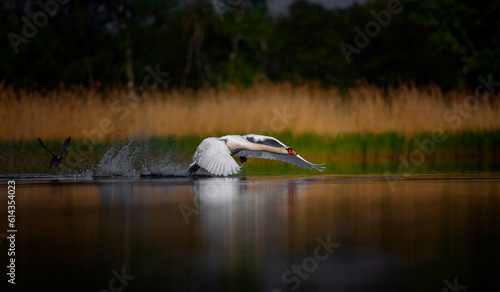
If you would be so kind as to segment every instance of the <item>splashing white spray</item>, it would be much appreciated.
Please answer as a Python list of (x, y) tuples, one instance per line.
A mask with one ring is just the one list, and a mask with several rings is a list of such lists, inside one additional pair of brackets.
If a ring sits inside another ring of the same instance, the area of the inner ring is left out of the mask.
[(139, 176), (139, 172), (136, 171), (134, 167), (134, 159), (137, 149), (133, 149), (131, 145), (132, 141), (127, 144), (120, 149), (119, 146), (112, 147), (106, 152), (101, 160), (98, 165), (94, 173), (94, 176), (124, 176), (126, 177)]
[(149, 155), (147, 148), (143, 143), (135, 143), (131, 141), (124, 146), (117, 145), (110, 148), (104, 155), (97, 167), (94, 173), (94, 177), (125, 177), (148, 176), (187, 176), (187, 166), (183, 164), (175, 163), (168, 152), (160, 157), (154, 157)]

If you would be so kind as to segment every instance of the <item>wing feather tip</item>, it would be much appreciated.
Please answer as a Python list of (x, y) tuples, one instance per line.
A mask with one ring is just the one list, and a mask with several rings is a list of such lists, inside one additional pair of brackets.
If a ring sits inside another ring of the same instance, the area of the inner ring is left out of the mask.
[(326, 167), (322, 165), (324, 165), (324, 163), (320, 163), (322, 164), (314, 164), (314, 166), (315, 170), (321, 172), (325, 171)]

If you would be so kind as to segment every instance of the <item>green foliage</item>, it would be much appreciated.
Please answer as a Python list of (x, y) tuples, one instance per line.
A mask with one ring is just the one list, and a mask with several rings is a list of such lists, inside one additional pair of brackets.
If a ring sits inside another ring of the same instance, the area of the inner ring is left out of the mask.
[(250, 85), (263, 75), (275, 81), (308, 82), (312, 81), (345, 89), (361, 81), (383, 86), (412, 82), (421, 85), (435, 83), (446, 89), (467, 86), (476, 87), (478, 75), (496, 77), (500, 72), (500, 26), (498, 20), (500, 4), (494, 1), (401, 1), (402, 12), (391, 15), (391, 21), (369, 40), (369, 44), (351, 55), (352, 62), (347, 62), (339, 44), (344, 43), (355, 46), (356, 27), (365, 32), (365, 26), (375, 20), (373, 14), (386, 9), (389, 1), (379, 0), (343, 9), (328, 10), (319, 5), (303, 1), (294, 1), (287, 15), (277, 17), (268, 14), (265, 0), (228, 1), (218, 0), (201, 0), (185, 2), (177, 0), (119, 1), (72, 1), (59, 7), (59, 11), (25, 43), (18, 44), (19, 53), (15, 53), (7, 36), (10, 32), (23, 37), (23, 14), (31, 21), (35, 12), (43, 11), (39, 5), (25, 6), (24, 2), (9, 0), (13, 9), (2, 12), (0, 31), (4, 41), (0, 49), (0, 63), (2, 82), (18, 87), (38, 89), (79, 84), (99, 89), (105, 87), (122, 87), (127, 81), (126, 71), (130, 62), (125, 52), (131, 48), (131, 63), (136, 85), (141, 85), (149, 67), (159, 66), (163, 72), (170, 73), (162, 88), (180, 87), (199, 88), (205, 86)]
[(456, 84), (460, 85), (477, 82), (477, 74), (487, 75), (491, 74), (497, 77), (500, 72), (499, 66), (500, 62), (498, 57), (500, 45), (499, 35), (500, 29), (498, 18), (500, 11), (500, 4), (496, 1), (457, 1), (453, 0), (439, 1), (424, 0), (414, 2), (415, 8), (411, 14), (414, 19), (429, 29), (429, 39), (442, 51), (453, 54), (457, 59), (458, 70), (454, 76)]

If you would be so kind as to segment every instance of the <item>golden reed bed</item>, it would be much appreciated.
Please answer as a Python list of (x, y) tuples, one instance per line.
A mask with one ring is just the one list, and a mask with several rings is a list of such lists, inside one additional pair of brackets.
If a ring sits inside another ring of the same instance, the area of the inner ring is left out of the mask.
[(0, 140), (32, 139), (37, 137), (62, 139), (70, 135), (74, 138), (85, 138), (94, 140), (131, 137), (168, 136), (208, 136), (229, 133), (277, 133), (289, 129), (293, 134), (312, 133), (332, 136), (344, 133), (377, 133), (391, 131), (408, 134), (432, 131), (439, 127), (447, 131), (474, 130), (488, 130), (500, 128), (499, 94), (480, 93), (488, 98), (483, 100), (477, 99), (475, 92), (455, 91), (444, 93), (437, 87), (431, 86), (422, 88), (403, 86), (386, 90), (371, 86), (360, 86), (342, 94), (336, 89), (325, 90), (313, 85), (293, 86), (289, 84), (261, 84), (247, 89), (203, 90), (181, 93), (177, 91), (163, 92), (158, 91), (146, 92), (142, 97), (130, 96), (123, 90), (115, 90), (102, 93), (86, 89), (65, 90), (40, 93), (17, 92), (10, 88), (1, 87), (0, 92), (0, 117), (3, 122), (0, 131)]

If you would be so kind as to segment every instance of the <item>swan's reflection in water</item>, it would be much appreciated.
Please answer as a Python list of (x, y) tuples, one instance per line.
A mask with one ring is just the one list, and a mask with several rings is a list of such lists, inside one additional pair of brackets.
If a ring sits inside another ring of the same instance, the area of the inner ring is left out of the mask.
[(205, 251), (203, 260), (215, 274), (227, 269), (244, 268), (237, 265), (245, 265), (252, 268), (258, 265), (263, 257), (263, 253), (270, 244), (287, 249), (288, 229), (288, 210), (282, 207), (288, 204), (287, 188), (277, 187), (272, 183), (256, 186), (236, 178), (216, 178), (212, 179), (196, 181), (193, 187), (195, 200), (200, 202), (200, 232), (205, 242)]
[[(381, 280), (386, 272), (395, 276), (399, 273), (395, 268), (394, 260), (382, 254), (376, 255), (367, 253), (361, 254), (346, 247), (342, 253), (330, 256), (324, 261), (312, 260), (315, 248), (319, 246), (317, 238), (327, 241), (340, 236), (335, 228), (313, 234), (304, 229), (304, 225), (309, 223), (300, 221), (309, 219), (303, 216), (304, 209), (310, 202), (305, 193), (311, 186), (307, 180), (265, 181), (247, 181), (236, 178), (213, 178), (194, 182), (193, 188), (195, 205), (199, 206), (200, 215), (199, 220), (203, 251), (201, 260), (193, 265), (198, 265), (200, 274), (210, 275), (210, 279), (218, 279), (222, 273), (228, 275), (228, 285), (240, 285), (242, 280), (237, 273), (257, 274), (260, 281), (259, 285), (261, 289), (272, 291), (276, 289), (288, 291), (293, 288), (305, 291), (320, 289), (335, 291), (356, 287), (360, 289)], [(307, 271), (302, 267), (302, 263), (307, 257), (312, 264), (311, 268), (306, 266)], [(385, 283), (396, 284), (400, 279), (385, 279)], [(210, 281), (207, 285), (211, 287), (219, 287), (219, 283)], [(326, 219), (328, 225), (333, 226), (330, 221)], [(312, 222), (322, 224), (312, 218)]]

